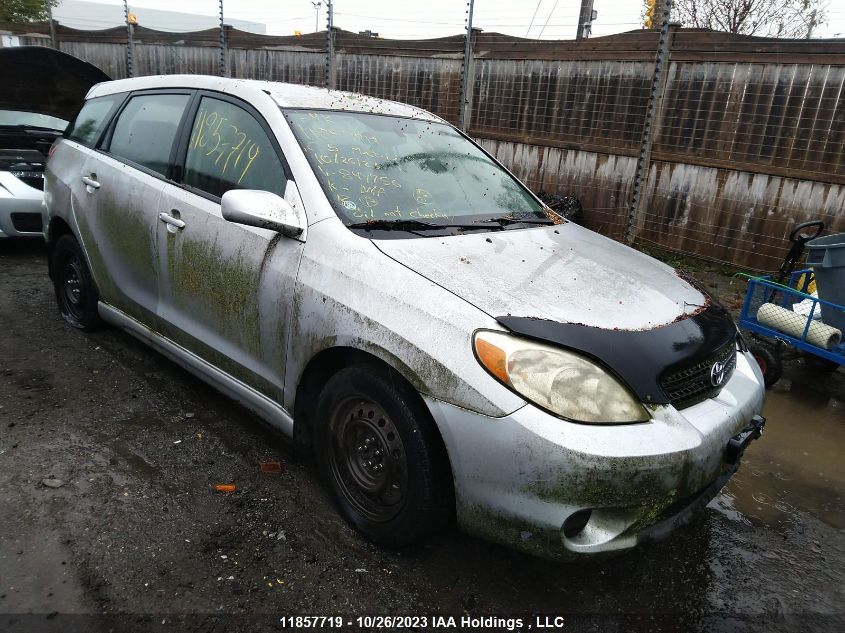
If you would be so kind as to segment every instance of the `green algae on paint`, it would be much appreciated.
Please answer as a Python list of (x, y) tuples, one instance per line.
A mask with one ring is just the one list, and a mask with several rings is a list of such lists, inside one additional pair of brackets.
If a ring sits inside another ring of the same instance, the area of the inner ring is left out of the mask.
[(282, 390), (276, 385), (241, 365), (222, 353), (168, 323), (162, 319), (156, 318), (153, 330), (173, 342), (191, 351), (218, 369), (280, 403), (282, 402)]
[(118, 258), (134, 271), (138, 278), (146, 278), (157, 284), (156, 251), (154, 241), (155, 237), (153, 232), (155, 223), (142, 217), (140, 213), (115, 209), (107, 206), (101, 201), (98, 207), (97, 219), (99, 228), (107, 242), (109, 249), (114, 251)]
[(102, 199), (96, 210), (94, 227), (90, 226), (87, 215), (78, 214), (77, 221), (93, 277), (101, 300), (132, 316), (139, 317), (139, 306), (127, 298), (126, 292), (119, 287), (117, 279), (128, 272), (134, 282), (142, 284), (146, 280), (152, 291), (156, 292), (157, 276), (155, 252), (151, 228), (135, 213), (120, 211), (109, 205), (110, 199)]
[(571, 560), (577, 557), (563, 547), (558, 530), (543, 530), (532, 524), (510, 515), (497, 513), (479, 504), (471, 503), (460, 503), (458, 510), (458, 524), (464, 531), (538, 557), (554, 560)]
[(255, 357), (261, 357), (260, 315), (258, 301), (260, 273), (255, 269), (241, 245), (233, 255), (227, 255), (217, 240), (207, 241), (195, 239), (178, 241), (168, 236), (168, 273), (171, 296), (174, 304), (199, 316), (217, 331)]

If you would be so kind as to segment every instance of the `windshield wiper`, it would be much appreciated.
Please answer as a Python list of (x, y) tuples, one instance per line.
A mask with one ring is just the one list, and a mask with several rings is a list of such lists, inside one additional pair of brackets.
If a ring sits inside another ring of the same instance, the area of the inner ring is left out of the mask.
[(507, 216), (501, 216), (478, 220), (474, 223), (489, 223), (494, 222), (503, 227), (515, 224), (528, 224), (551, 225), (555, 224), (555, 222), (548, 218), (536, 218), (526, 219), (521, 217)]
[(461, 230), (481, 230), (485, 229), (500, 230), (504, 228), (502, 224), (490, 224), (482, 226), (479, 222), (474, 222), (470, 224), (452, 223), (448, 223), (442, 224), (410, 219), (398, 219), (394, 220), (380, 219), (375, 219), (369, 221), (350, 224), (345, 226), (351, 229), (380, 230), (396, 230), (416, 232), (417, 231), (427, 231), (451, 228), (455, 228)]

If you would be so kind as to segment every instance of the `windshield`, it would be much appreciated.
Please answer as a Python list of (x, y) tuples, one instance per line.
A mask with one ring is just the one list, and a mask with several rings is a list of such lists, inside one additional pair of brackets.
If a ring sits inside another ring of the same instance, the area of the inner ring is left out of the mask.
[(0, 110), (0, 126), (15, 126), (34, 127), (50, 129), (62, 131), (67, 127), (68, 122), (62, 119), (48, 115), (30, 112), (10, 110)]
[(441, 123), (373, 114), (325, 111), (288, 110), (285, 114), (322, 187), (340, 218), (348, 225), (358, 225), (363, 222), (380, 224), (424, 221), (429, 224), (469, 223), (498, 217), (547, 219), (542, 206), (521, 184), (476, 146), (450, 126)]

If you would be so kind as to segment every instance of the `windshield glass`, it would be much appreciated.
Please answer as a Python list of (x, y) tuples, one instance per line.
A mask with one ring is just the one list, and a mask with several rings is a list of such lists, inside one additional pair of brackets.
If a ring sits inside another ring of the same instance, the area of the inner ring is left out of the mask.
[(0, 110), (0, 126), (19, 126), (44, 128), (62, 131), (67, 127), (68, 122), (59, 118), (42, 114), (30, 112), (9, 110)]
[(499, 217), (547, 219), (541, 206), (523, 186), (470, 141), (446, 124), (374, 114), (326, 111), (288, 110), (285, 114), (321, 185), (337, 213), (345, 223), (421, 221), (434, 224), (465, 223)]

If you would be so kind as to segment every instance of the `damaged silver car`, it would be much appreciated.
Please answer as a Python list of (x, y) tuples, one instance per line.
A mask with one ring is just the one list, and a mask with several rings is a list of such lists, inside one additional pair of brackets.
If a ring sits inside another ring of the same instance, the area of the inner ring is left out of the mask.
[(354, 94), (280, 83), (170, 75), (108, 82), (95, 87), (47, 166), (50, 269), (61, 314), (73, 326), (90, 331), (105, 322), (125, 329), (236, 399), (312, 451), (344, 518), (372, 541), (392, 547), (410, 543), (456, 519), (465, 531), (539, 555), (564, 558), (622, 549), (665, 534), (709, 501), (733, 473), (747, 444), (761, 433), (762, 378), (728, 313), (670, 267), (556, 216), (498, 162), (444, 120), (415, 107)]

